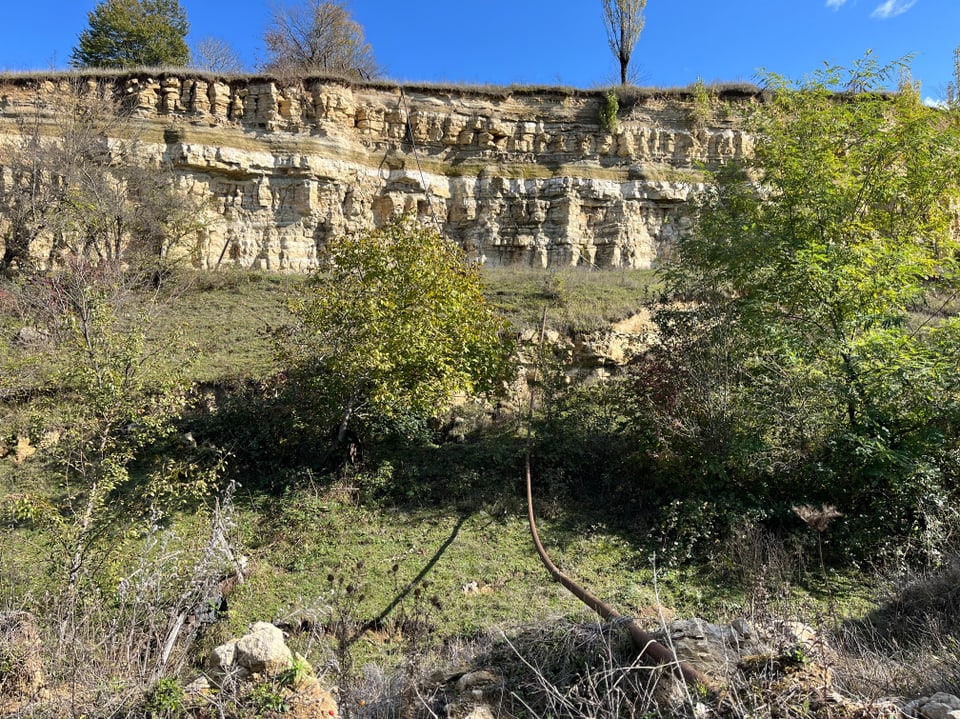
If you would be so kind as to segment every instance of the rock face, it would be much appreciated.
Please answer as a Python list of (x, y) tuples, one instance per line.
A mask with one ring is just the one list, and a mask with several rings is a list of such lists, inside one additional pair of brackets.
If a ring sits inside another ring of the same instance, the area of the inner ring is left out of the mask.
[[(749, 153), (750, 139), (737, 127), (733, 107), (757, 100), (750, 92), (732, 91), (715, 96), (713, 117), (705, 126), (693, 122), (693, 95), (682, 92), (650, 92), (623, 99), (616, 128), (607, 132), (598, 121), (602, 93), (562, 89), (411, 87), (314, 79), (285, 85), (255, 77), (227, 82), (213, 77), (139, 74), (105, 78), (82, 78), (86, 83), (107, 82), (129, 111), (146, 162), (162, 163), (174, 169), (183, 187), (211, 208), (198, 263), (297, 271), (310, 269), (328, 238), (381, 225), (394, 214), (411, 211), (431, 220), (477, 259), (493, 264), (645, 268), (657, 264), (683, 226), (682, 209), (701, 179), (700, 170)], [(14, 138), (21, 121), (81, 80), (15, 77), (0, 84), (0, 142)], [(55, 118), (47, 117), (51, 134), (56, 134)]]

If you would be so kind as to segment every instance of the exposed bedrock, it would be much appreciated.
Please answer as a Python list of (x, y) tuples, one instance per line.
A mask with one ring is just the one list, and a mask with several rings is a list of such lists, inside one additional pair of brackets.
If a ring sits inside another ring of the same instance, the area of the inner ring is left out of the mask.
[[(749, 93), (714, 94), (710, 121), (694, 112), (694, 96), (680, 91), (644, 92), (623, 99), (616, 127), (607, 132), (598, 121), (602, 92), (563, 89), (407, 87), (385, 84), (356, 85), (332, 80), (299, 81), (286, 85), (262, 78), (222, 81), (179, 75), (136, 75), (104, 77), (133, 116), (120, 126), (135, 137), (146, 162), (163, 162), (173, 169), (183, 187), (205, 201), (209, 218), (200, 262), (301, 272), (314, 266), (327, 238), (375, 227), (399, 212), (414, 212), (433, 220), (472, 256), (493, 264), (650, 268), (666, 253), (685, 223), (683, 209), (700, 184), (703, 170), (750, 152), (750, 140), (736, 125), (735, 106), (756, 101)], [(13, 77), (0, 83), (0, 140), (14, 138), (23, 119), (34, 115), (39, 102), (49, 107), (78, 80)], [(48, 117), (48, 132), (56, 134), (56, 123)]]

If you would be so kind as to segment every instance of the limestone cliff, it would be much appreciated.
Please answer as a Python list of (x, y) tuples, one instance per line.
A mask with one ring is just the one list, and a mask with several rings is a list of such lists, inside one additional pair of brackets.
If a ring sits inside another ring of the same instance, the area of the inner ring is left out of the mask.
[[(294, 271), (310, 269), (328, 238), (378, 225), (397, 212), (415, 212), (433, 219), (473, 256), (491, 264), (572, 265), (643, 268), (655, 265), (683, 225), (681, 209), (700, 180), (699, 170), (749, 152), (749, 143), (729, 107), (755, 100), (749, 92), (731, 91), (715, 96), (710, 120), (694, 123), (694, 96), (683, 92), (636, 92), (623, 99), (616, 128), (606, 132), (598, 120), (603, 93), (562, 89), (440, 87), (316, 80), (284, 84), (258, 76), (230, 81), (175, 74), (140, 74), (106, 77), (133, 115), (142, 149), (151, 160), (172, 166), (184, 188), (208, 201), (210, 219), (201, 255), (201, 264), (233, 263), (240, 266)], [(78, 80), (13, 77), (0, 82), (0, 140), (17, 132), (17, 121), (30, 114), (37, 97), (61, 92)]]

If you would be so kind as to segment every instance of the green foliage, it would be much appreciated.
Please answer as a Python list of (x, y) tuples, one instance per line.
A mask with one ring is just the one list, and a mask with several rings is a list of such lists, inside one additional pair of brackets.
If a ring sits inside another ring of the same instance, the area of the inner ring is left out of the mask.
[(619, 100), (616, 91), (610, 89), (600, 101), (599, 112), (598, 117), (601, 128), (606, 132), (611, 133), (615, 131), (618, 125)]
[(690, 109), (690, 118), (691, 122), (695, 128), (703, 128), (707, 126), (712, 118), (713, 110), (713, 103), (711, 94), (702, 78), (698, 77), (692, 88), (692, 101)]
[(312, 672), (310, 665), (302, 656), (296, 654), (292, 661), (291, 666), (281, 671), (277, 676), (277, 682), (281, 687), (290, 688), (297, 688)]
[(187, 17), (178, 0), (102, 0), (88, 15), (89, 27), (81, 32), (71, 57), (71, 64), (76, 67), (118, 68), (170, 66), (186, 66), (189, 62), (189, 51), (185, 38), (189, 30)]
[(617, 505), (620, 511), (631, 502), (636, 489), (629, 479), (637, 474), (642, 463), (638, 454), (648, 444), (646, 423), (637, 394), (630, 380), (624, 377), (616, 378), (586, 386), (575, 384), (567, 386), (563, 368), (555, 358), (547, 356), (541, 384), (542, 405), (535, 422), (534, 471), (539, 489), (562, 495), (568, 493), (578, 501), (599, 505), (607, 503)]
[(879, 67), (869, 56), (849, 71), (828, 67), (798, 86), (774, 75), (766, 80), (771, 96), (748, 121), (757, 145), (752, 160), (723, 167), (700, 206), (695, 231), (679, 239), (676, 262), (663, 272), (670, 300), (684, 303), (663, 305), (658, 322), (666, 330), (665, 359), (672, 367), (670, 443), (713, 493), (729, 488), (775, 507), (806, 500), (836, 504), (846, 516), (837, 528), (865, 546), (874, 546), (888, 536), (912, 536), (922, 529), (924, 512), (936, 512), (950, 492), (941, 480), (944, 454), (954, 443), (957, 414), (957, 357), (960, 323), (953, 319), (914, 320), (914, 313), (938, 295), (952, 296), (958, 284), (957, 242), (950, 228), (960, 185), (960, 135), (956, 116), (923, 106), (916, 88), (906, 79), (894, 93), (884, 87), (905, 63)]
[(148, 716), (152, 719), (176, 719), (184, 715), (184, 690), (177, 679), (170, 677), (165, 677), (158, 680), (148, 693), (146, 699), (145, 706)]
[(497, 391), (509, 373), (511, 344), (505, 336), (505, 325), (484, 299), (479, 270), (466, 262), (461, 250), (434, 231), (410, 218), (400, 218), (380, 229), (359, 237), (343, 237), (329, 243), (322, 267), (307, 290), (290, 305), (300, 324), (284, 347), (286, 357), (297, 369), (297, 378), (315, 398), (315, 405), (331, 426), (339, 426), (339, 440), (354, 423), (412, 431), (449, 402), (458, 393), (470, 395)]
[(61, 549), (51, 560), (66, 571), (68, 587), (88, 579), (97, 580), (87, 569), (113, 553), (130, 524), (147, 518), (153, 507), (171, 508), (184, 501), (200, 499), (213, 489), (221, 465), (183, 456), (172, 456), (154, 466), (134, 466), (147, 454), (170, 437), (187, 401), (182, 359), (176, 342), (151, 336), (152, 316), (159, 311), (159, 294), (144, 294), (137, 277), (131, 277), (115, 264), (64, 256), (62, 268), (50, 274), (24, 277), (19, 290), (21, 308), (26, 319), (42, 329), (44, 343), (24, 350), (24, 354), (43, 352), (45, 377), (41, 381), (58, 389), (59, 401), (48, 409), (42, 428), (58, 437), (45, 452), (61, 472), (61, 494), (23, 493), (17, 502), (20, 517), (49, 528)]
[(261, 716), (263, 712), (267, 712), (281, 714), (287, 711), (288, 707), (282, 688), (274, 686), (268, 683), (263, 683), (255, 686), (249, 693), (246, 699), (258, 713), (257, 716)]

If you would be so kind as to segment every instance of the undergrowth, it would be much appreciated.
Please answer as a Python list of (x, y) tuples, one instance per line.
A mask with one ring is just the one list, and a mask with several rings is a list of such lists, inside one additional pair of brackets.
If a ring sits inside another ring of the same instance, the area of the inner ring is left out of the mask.
[[(0, 610), (27, 611), (35, 618), (52, 705), (63, 716), (173, 715), (181, 711), (176, 693), (199, 673), (210, 650), (260, 619), (285, 627), (290, 645), (339, 688), (343, 715), (392, 718), (400, 713), (438, 714), (459, 700), (450, 683), (467, 670), (495, 670), (491, 700), (514, 716), (653, 716), (663, 711), (655, 674), (635, 664), (615, 627), (603, 626), (547, 576), (531, 551), (520, 479), (527, 439), (513, 408), (462, 407), (414, 441), (398, 436), (377, 438), (354, 466), (327, 462), (323, 432), (294, 411), (272, 348), (276, 331), (287, 321), (285, 302), (303, 278), (226, 272), (192, 276), (165, 321), (200, 349), (190, 377), (197, 388), (193, 408), (164, 449), (189, 459), (223, 455), (227, 467), (218, 496), (168, 511), (118, 537), (109, 563), (94, 567), (81, 597), (46, 572), (62, 551), (48, 527), (16, 513), (12, 498), (26, 491), (53, 497), (64, 489), (45, 454), (44, 411), (57, 397), (38, 391), (4, 401), (0, 494), (6, 498), (0, 531)], [(650, 481), (650, 438), (629, 379), (589, 388), (568, 389), (563, 371), (539, 378), (544, 404), (532, 429), (538, 517), (548, 550), (560, 566), (624, 612), (655, 628), (668, 616), (702, 616), (714, 621), (804, 621), (832, 645), (838, 687), (867, 698), (960, 689), (960, 628), (954, 515), (928, 523), (928, 545), (939, 548), (924, 567), (890, 554), (875, 566), (824, 565), (817, 559), (818, 536), (803, 526), (736, 518), (729, 507), (690, 503), (656, 505), (657, 493), (671, 488)], [(536, 328), (545, 302), (556, 332), (567, 335), (608, 325), (642, 311), (651, 273), (487, 269), (488, 293), (519, 331)], [(733, 715), (766, 715), (756, 692), (740, 694)], [(0, 675), (6, 666), (0, 637)]]

